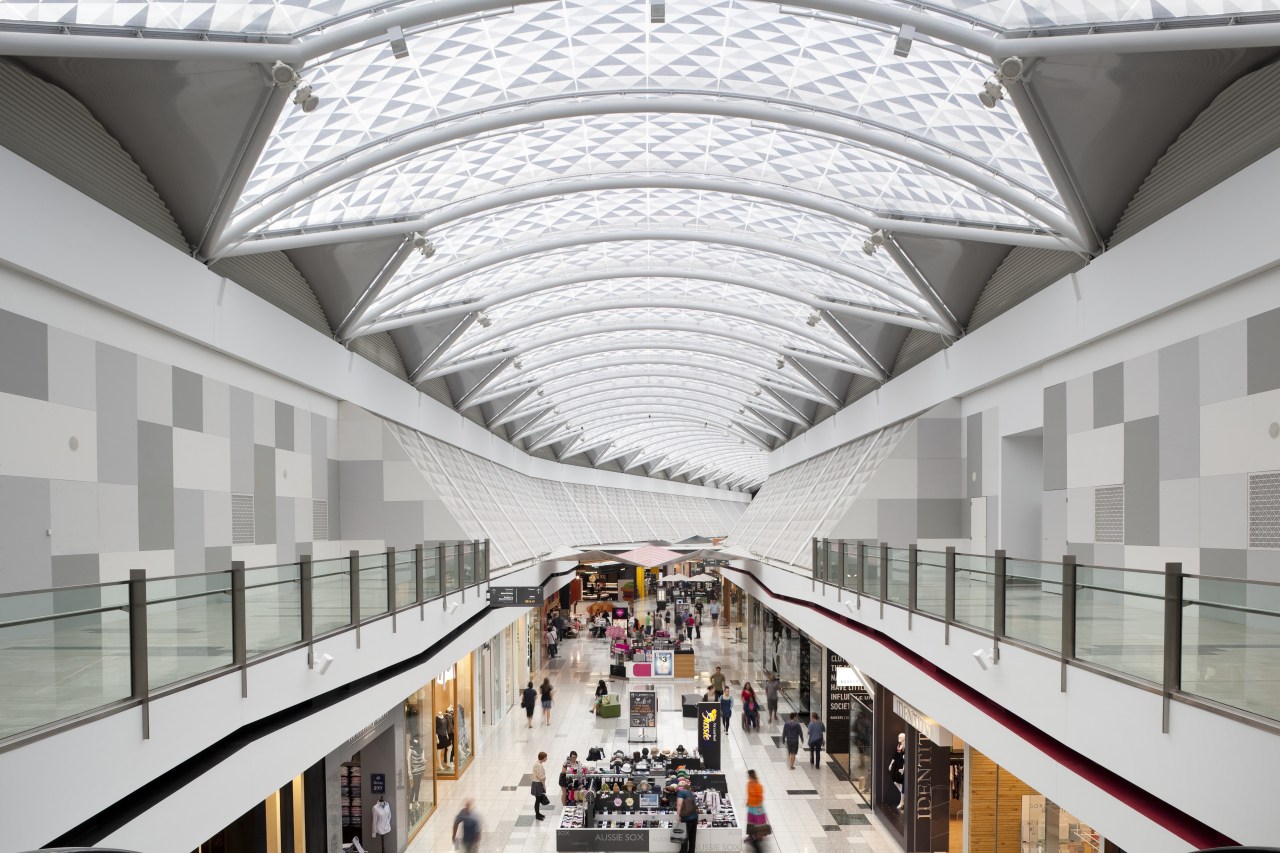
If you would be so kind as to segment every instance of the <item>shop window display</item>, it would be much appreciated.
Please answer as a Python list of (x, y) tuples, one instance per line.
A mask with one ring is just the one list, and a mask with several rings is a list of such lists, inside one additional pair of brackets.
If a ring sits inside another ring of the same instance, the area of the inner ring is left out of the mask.
[(435, 764), (432, 760), (435, 738), (432, 688), (423, 687), (405, 700), (405, 747), (407, 781), (406, 792), (408, 831), (411, 838), (435, 808)]
[(437, 778), (458, 779), (470, 763), (473, 753), (474, 700), (472, 656), (468, 655), (432, 681), (434, 715), (435, 765)]

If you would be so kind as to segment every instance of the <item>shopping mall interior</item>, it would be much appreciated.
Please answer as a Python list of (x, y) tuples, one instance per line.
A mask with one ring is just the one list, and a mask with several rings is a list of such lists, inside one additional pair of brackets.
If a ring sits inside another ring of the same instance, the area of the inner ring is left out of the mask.
[(651, 852), (1155, 853), (1267, 847), (1280, 834), (1280, 270), (1280, 7), (1275, 0), (798, 0), (0, 0), (0, 802), (7, 817), (0, 853), (93, 849), (154, 853)]

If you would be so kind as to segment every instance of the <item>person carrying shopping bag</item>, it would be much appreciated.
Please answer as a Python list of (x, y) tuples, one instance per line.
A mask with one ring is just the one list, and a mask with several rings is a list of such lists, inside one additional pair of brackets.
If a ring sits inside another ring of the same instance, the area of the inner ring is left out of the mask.
[(772, 833), (763, 804), (764, 796), (763, 786), (758, 779), (757, 771), (748, 769), (747, 798), (747, 831), (746, 842), (749, 848), (758, 853), (762, 853), (763, 848), (762, 840)]
[(535, 818), (540, 821), (546, 819), (541, 810), (542, 806), (550, 806), (550, 800), (546, 793), (546, 777), (545, 762), (548, 754), (544, 751), (539, 753), (531, 772), (531, 785), (530, 792), (534, 800)]

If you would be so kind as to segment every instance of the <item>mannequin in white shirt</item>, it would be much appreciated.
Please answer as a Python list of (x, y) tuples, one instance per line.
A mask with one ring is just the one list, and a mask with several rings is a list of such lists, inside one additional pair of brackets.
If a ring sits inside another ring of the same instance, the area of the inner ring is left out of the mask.
[(375, 838), (390, 834), (392, 823), (392, 814), (390, 804), (386, 802), (384, 798), (380, 796), (378, 801), (373, 807), (373, 822), (372, 833)]

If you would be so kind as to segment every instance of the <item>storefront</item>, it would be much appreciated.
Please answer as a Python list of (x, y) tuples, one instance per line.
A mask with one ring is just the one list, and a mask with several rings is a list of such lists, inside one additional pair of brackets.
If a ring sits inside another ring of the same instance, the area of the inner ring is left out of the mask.
[(881, 686), (876, 685), (873, 718), (873, 801), (875, 809), (908, 853), (958, 851), (964, 848), (954, 844), (956, 832), (962, 825), (965, 764), (963, 745), (935, 721)]
[(1119, 848), (1102, 838), (1098, 832), (1067, 812), (977, 750), (967, 747), (967, 820), (962, 839), (967, 840), (967, 849), (973, 853), (1022, 853), (1029, 850), (1038, 853), (1120, 853)]
[(435, 743), (434, 760), (438, 779), (459, 779), (473, 759), (475, 711), (473, 671), (473, 654), (469, 654), (448, 668), (431, 683), (434, 710), (433, 727)]
[(811, 640), (799, 629), (783, 620), (770, 610), (763, 613), (765, 625), (761, 633), (763, 647), (759, 652), (766, 671), (777, 673), (780, 681), (780, 692), (791, 708), (806, 718), (811, 712), (823, 710), (823, 648)]
[(405, 781), (405, 819), (407, 838), (411, 839), (434, 810), (437, 801), (436, 794), (435, 764), (432, 760), (435, 733), (434, 728), (433, 689), (428, 686), (420, 689), (406, 699), (404, 705), (404, 748), (406, 772)]
[(321, 853), (329, 849), (326, 845), (324, 761), (320, 761), (297, 776), (197, 848), (193, 853), (254, 853), (261, 851), (272, 853)]
[[(363, 847), (374, 852), (403, 850), (407, 842), (406, 814), (413, 814), (407, 805), (410, 759), (407, 747), (409, 736), (405, 726), (404, 703), (396, 706), (355, 734), (324, 759), (324, 778), (327, 804), (326, 824), (328, 843), (324, 850), (354, 849), (353, 840), (359, 838)], [(434, 805), (434, 785), (428, 782), (425, 767), (417, 791), (419, 797), (429, 794)]]
[(828, 759), (841, 769), (865, 801), (871, 797), (871, 751), (873, 708), (872, 691), (864, 676), (839, 654), (826, 650), (826, 692), (824, 721), (826, 726)]

